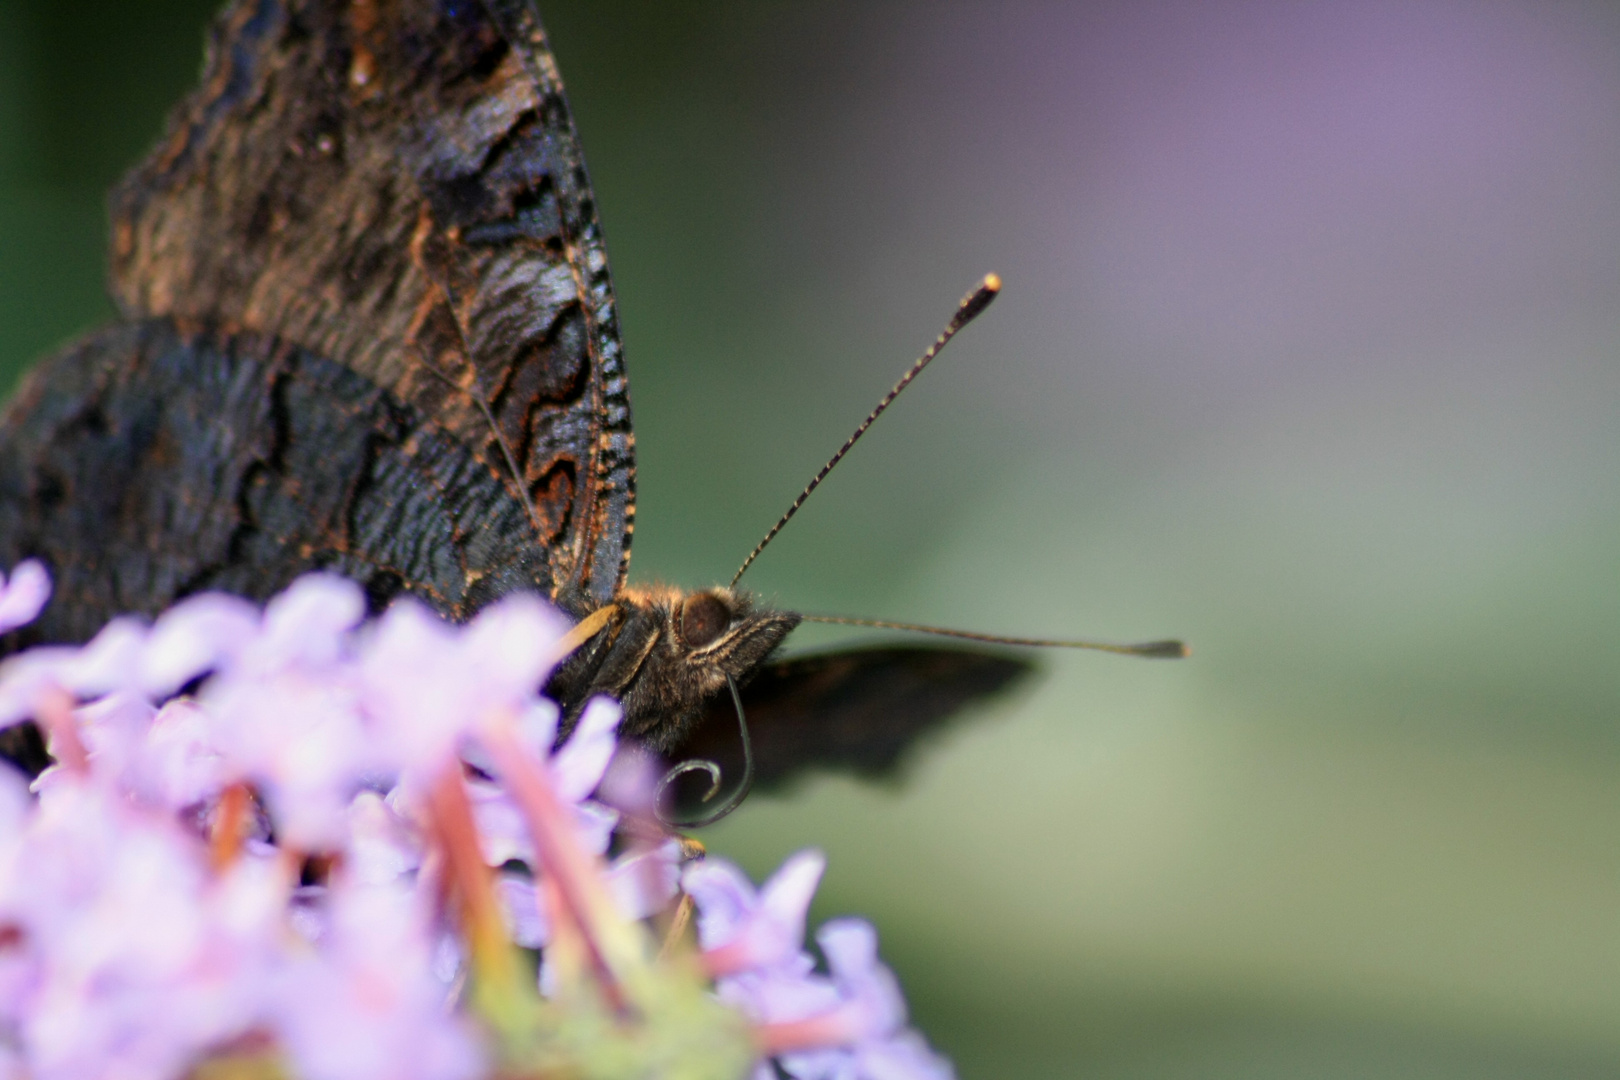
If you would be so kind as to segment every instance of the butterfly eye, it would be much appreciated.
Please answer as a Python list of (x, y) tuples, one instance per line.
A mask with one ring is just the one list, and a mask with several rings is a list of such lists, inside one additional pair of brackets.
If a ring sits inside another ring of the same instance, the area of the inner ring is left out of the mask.
[(697, 593), (687, 597), (681, 607), (679, 631), (681, 638), (691, 648), (701, 648), (712, 643), (728, 628), (731, 618), (729, 609), (721, 600), (709, 593)]

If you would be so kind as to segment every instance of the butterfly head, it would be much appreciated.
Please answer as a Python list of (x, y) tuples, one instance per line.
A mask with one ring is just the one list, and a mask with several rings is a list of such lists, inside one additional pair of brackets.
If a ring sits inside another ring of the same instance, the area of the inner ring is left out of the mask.
[(689, 592), (671, 588), (625, 589), (616, 599), (600, 631), (582, 645), (556, 670), (547, 691), (565, 705), (565, 729), (588, 697), (600, 693), (617, 697), (624, 711), (620, 731), (661, 750), (677, 744), (715, 696), (725, 691), (728, 677), (742, 683), (802, 620), (798, 614), (770, 608), (745, 591), (719, 587)]

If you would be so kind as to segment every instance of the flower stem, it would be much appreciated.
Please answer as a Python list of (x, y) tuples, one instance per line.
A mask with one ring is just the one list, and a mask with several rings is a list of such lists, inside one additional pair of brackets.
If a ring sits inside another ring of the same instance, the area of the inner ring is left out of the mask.
[(614, 1009), (622, 1011), (625, 1004), (622, 986), (626, 976), (644, 969), (647, 963), (646, 951), (634, 925), (623, 918), (614, 906), (599, 866), (577, 841), (570, 812), (558, 798), (542, 766), (530, 756), (521, 743), (509, 716), (491, 725), (484, 735), (500, 776), (523, 813), (544, 869), (569, 917), (577, 924), (591, 965)]
[(492, 881), (492, 873), (484, 863), (472, 811), (464, 789), (461, 762), (457, 758), (444, 769), (431, 787), (429, 798), (435, 826), (440, 838), (455, 896), (459, 897), (465, 936), (471, 957), (475, 1000), (481, 1012), (499, 1028), (511, 1034), (527, 1028), (529, 1018), (525, 1003), (532, 1003), (539, 997), (530, 980), (524, 978), (515, 948), (507, 937)]
[(241, 852), (251, 805), (251, 795), (246, 783), (236, 782), (225, 788), (216, 807), (209, 839), (210, 862), (217, 871), (229, 866)]
[(49, 737), (49, 748), (52, 754), (69, 772), (82, 776), (89, 773), (89, 759), (87, 750), (79, 734), (74, 714), (75, 699), (66, 690), (53, 686), (42, 692), (38, 707), (38, 716)]
[(844, 1045), (860, 1037), (867, 1026), (862, 1017), (845, 1006), (820, 1015), (798, 1020), (762, 1024), (755, 1027), (755, 1037), (766, 1057), (788, 1052)]

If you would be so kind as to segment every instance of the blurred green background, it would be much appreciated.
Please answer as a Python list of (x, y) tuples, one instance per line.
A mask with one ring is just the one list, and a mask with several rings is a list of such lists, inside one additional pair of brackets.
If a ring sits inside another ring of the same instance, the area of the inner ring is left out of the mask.
[[(1612, 5), (1552, 2), (668, 3), (576, 0), (543, 4), (591, 163), (614, 261), (634, 388), (641, 489), (634, 575), (694, 585), (722, 579), (985, 271), (1001, 272), (1007, 292), (874, 431), (750, 574), (750, 585), (787, 605), (1019, 633), (1188, 638), (1197, 654), (1181, 665), (1053, 654), (1038, 685), (924, 748), (903, 785), (875, 788), (823, 778), (780, 800), (757, 799), (705, 838), (760, 876), (798, 846), (821, 845), (831, 860), (817, 914), (870, 913), (928, 1035), (968, 1077), (1594, 1077), (1620, 1073), (1620, 17)], [(0, 368), (7, 386), (30, 359), (102, 319), (103, 191), (158, 135), (164, 110), (195, 78), (210, 0), (0, 0)]]

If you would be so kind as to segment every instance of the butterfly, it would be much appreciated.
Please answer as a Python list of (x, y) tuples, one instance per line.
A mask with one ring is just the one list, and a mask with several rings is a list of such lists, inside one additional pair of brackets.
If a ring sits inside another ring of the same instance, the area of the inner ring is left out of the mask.
[[(598, 692), (623, 703), (621, 731), (669, 759), (735, 762), (729, 714), (746, 715), (750, 766), (762, 785), (779, 785), (817, 766), (886, 773), (919, 735), (1030, 671), (1021, 657), (960, 648), (888, 647), (778, 660), (776, 649), (801, 620), (731, 585), (688, 592), (626, 585), (635, 506), (634, 437), (616, 302), (594, 198), (556, 64), (534, 9), (524, 0), (236, 0), (214, 25), (201, 84), (173, 113), (165, 137), (111, 194), (110, 284), (120, 318), (39, 365), (24, 379), (0, 422), (0, 562), (43, 558), (57, 587), (40, 621), (10, 638), (7, 647), (85, 640), (116, 613), (156, 614), (184, 596), (213, 588), (263, 600), (314, 568), (359, 581), (375, 611), (408, 594), (456, 621), (517, 590), (541, 593), (577, 622), (570, 654), (546, 686), (569, 720)], [(993, 280), (966, 300), (946, 338), (994, 298)]]

